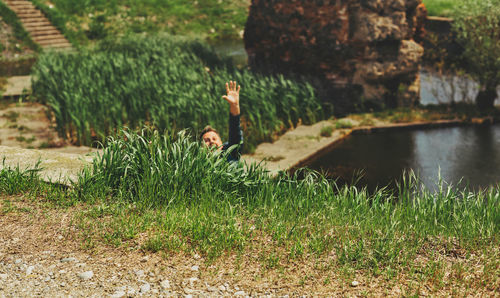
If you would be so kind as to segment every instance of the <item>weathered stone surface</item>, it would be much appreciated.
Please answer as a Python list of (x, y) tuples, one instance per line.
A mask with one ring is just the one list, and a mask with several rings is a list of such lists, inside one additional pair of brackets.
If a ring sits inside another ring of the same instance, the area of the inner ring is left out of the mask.
[[(326, 86), (342, 86), (347, 89), (358, 86), (362, 88), (361, 96), (365, 99), (384, 104), (393, 105), (397, 103), (409, 105), (418, 101), (419, 93), (415, 84), (422, 55), (422, 48), (412, 40), (424, 34), (422, 18), (426, 11), (420, 0), (325, 0), (321, 1), (303, 0), (290, 1), (286, 0), (265, 1), (261, 0), (253, 0), (245, 31), (245, 45), (249, 58), (250, 67), (264, 72), (295, 73), (303, 74), (317, 78)], [(335, 87), (328, 96), (335, 97), (339, 89)]]
[(40, 161), (39, 168), (41, 168), (40, 177), (44, 180), (50, 182), (70, 185), (72, 181), (76, 181), (79, 173), (84, 167), (86, 165), (90, 164), (93, 158), (92, 154), (85, 155), (54, 152), (32, 149), (26, 149), (4, 146), (0, 146), (0, 157), (4, 162), (0, 164), (0, 168), (18, 168), (22, 170), (29, 169), (33, 169), (36, 164)]

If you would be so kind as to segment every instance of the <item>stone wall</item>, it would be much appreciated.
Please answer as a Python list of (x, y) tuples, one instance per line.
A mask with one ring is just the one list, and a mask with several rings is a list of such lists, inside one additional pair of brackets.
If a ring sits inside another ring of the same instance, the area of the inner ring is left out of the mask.
[(422, 34), (421, 21), (423, 7), (420, 0), (252, 0), (249, 16), (246, 26), (244, 38), (251, 68), (267, 72), (294, 73), (311, 76), (319, 81), (328, 89), (337, 91), (325, 93), (329, 100), (335, 102), (337, 95), (348, 89), (355, 88), (359, 90), (359, 99), (347, 98), (352, 101), (361, 100), (391, 107), (412, 105), (418, 101), (420, 88), (418, 75), (423, 49), (414, 39)]

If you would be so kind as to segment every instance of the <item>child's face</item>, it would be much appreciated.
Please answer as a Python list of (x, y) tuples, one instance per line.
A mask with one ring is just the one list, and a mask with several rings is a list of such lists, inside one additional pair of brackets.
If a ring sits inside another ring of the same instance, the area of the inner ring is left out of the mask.
[(217, 148), (222, 148), (222, 142), (220, 137), (217, 133), (213, 131), (209, 131), (203, 135), (203, 140), (205, 144), (207, 147), (211, 147), (215, 146)]

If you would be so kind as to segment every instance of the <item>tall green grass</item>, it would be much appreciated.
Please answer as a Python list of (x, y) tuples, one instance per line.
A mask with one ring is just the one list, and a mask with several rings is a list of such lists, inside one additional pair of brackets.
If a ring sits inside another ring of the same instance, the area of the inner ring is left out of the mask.
[[(230, 164), (217, 152), (209, 151), (182, 134), (173, 136), (148, 131), (142, 134), (126, 133), (123, 138), (110, 139), (102, 155), (96, 158), (94, 165), (81, 176), (77, 189), (83, 200), (100, 203), (103, 197), (106, 203), (117, 202), (119, 206), (112, 212), (117, 217), (105, 224), (105, 232), (101, 235), (113, 243), (120, 243), (141, 233), (150, 232), (150, 237), (144, 246), (152, 250), (185, 248), (198, 250), (215, 257), (226, 251), (247, 249), (256, 235), (253, 231), (259, 231), (270, 237), (273, 246), (283, 247), (290, 258), (298, 257), (309, 254), (320, 255), (336, 252), (338, 264), (370, 269), (396, 265), (403, 267), (410, 265), (416, 254), (422, 254), (426, 245), (437, 242), (441, 245), (457, 245), (463, 248), (474, 249), (497, 242), (500, 230), (500, 191), (498, 187), (481, 192), (474, 192), (443, 186), (435, 193), (423, 188), (412, 174), (400, 186), (396, 196), (382, 189), (370, 195), (367, 190), (349, 186), (339, 186), (315, 173), (305, 173), (304, 179), (283, 174), (273, 178), (259, 166)], [(124, 206), (133, 206), (135, 212)]]
[(38, 202), (40, 198), (53, 201), (58, 206), (67, 206), (79, 201), (82, 212), (73, 219), (76, 228), (80, 231), (86, 246), (91, 247), (97, 242), (120, 246), (131, 245), (136, 248), (140, 237), (142, 249), (168, 252), (195, 251), (209, 258), (231, 253), (252, 255), (251, 262), (259, 262), (267, 269), (277, 269), (291, 260), (310, 259), (315, 256), (328, 262), (321, 262), (340, 273), (342, 269), (365, 270), (377, 276), (385, 273), (389, 275), (422, 272), (422, 278), (436, 278), (431, 271), (427, 273), (427, 263), (422, 263), (422, 259), (436, 260), (436, 255), (447, 256), (457, 253), (466, 258), (480, 255), (479, 259), (484, 271), (482, 281), (485, 287), (495, 286), (498, 281), (497, 257), (500, 231), (500, 190), (498, 186), (479, 192), (442, 186), (436, 193), (423, 189), (413, 175), (401, 183), (396, 196), (384, 190), (369, 194), (366, 190), (350, 186), (339, 186), (315, 173), (306, 172), (301, 179), (283, 174), (273, 178), (259, 166), (227, 163), (222, 152), (211, 151), (182, 133), (173, 135), (146, 129), (140, 133), (126, 132), (115, 138), (109, 138), (103, 153), (95, 158), (93, 165), (85, 170), (71, 188), (64, 190), (38, 182), (35, 171), (0, 170), (0, 193), (7, 194), (30, 192)]
[(229, 61), (218, 57), (208, 46), (200, 42), (183, 40), (165, 36), (147, 37), (133, 36), (117, 41), (107, 41), (100, 44), (97, 49), (75, 53), (49, 53), (41, 56), (33, 71), (33, 94), (49, 106), (54, 113), (59, 133), (88, 146), (94, 140), (104, 141), (106, 137), (125, 127), (136, 128), (148, 123), (159, 129), (177, 131), (188, 128), (198, 132), (207, 124), (214, 126), (226, 137), (228, 126), (228, 105), (221, 97), (225, 91), (225, 82), (235, 79), (242, 87), (240, 99), (242, 110), (242, 122), (247, 152), (260, 142), (271, 140), (274, 135), (295, 124), (301, 119), (304, 123), (310, 123), (324, 116), (323, 111), (311, 85), (286, 79), (282, 76), (273, 77), (260, 75), (233, 67)]

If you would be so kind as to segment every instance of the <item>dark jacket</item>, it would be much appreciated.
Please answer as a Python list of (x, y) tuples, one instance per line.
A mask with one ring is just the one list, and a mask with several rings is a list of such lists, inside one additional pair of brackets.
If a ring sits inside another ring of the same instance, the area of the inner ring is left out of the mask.
[(222, 150), (224, 151), (234, 145), (239, 145), (239, 147), (234, 150), (230, 153), (227, 158), (229, 162), (235, 162), (239, 161), (241, 153), (241, 148), (243, 144), (243, 136), (242, 131), (240, 125), (240, 115), (234, 116), (230, 114), (229, 119), (229, 141), (223, 144)]

